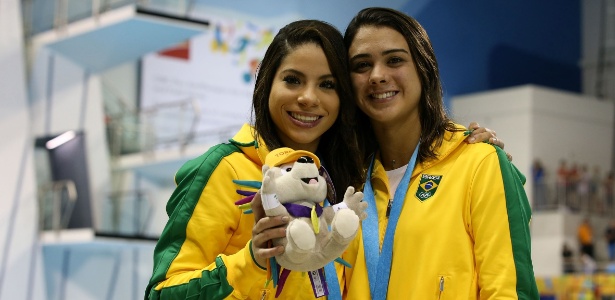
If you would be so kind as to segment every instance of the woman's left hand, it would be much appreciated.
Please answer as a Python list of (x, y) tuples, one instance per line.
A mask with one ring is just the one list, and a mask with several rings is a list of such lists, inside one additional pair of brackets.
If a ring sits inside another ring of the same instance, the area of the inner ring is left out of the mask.
[[(496, 145), (503, 149), (504, 149), (505, 143), (501, 139), (497, 138), (496, 132), (488, 128), (482, 127), (476, 122), (471, 122), (468, 127), (471, 132), (465, 140), (469, 143), (483, 142), (488, 142)], [(506, 153), (509, 161), (512, 161), (512, 155)]]

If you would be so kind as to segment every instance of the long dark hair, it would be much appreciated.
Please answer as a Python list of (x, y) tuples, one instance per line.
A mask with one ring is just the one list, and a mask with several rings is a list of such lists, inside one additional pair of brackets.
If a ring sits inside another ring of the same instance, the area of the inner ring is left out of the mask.
[[(372, 7), (363, 9), (352, 19), (347, 28), (344, 37), (345, 45), (349, 49), (359, 29), (364, 26), (388, 27), (401, 33), (407, 42), (421, 82), (422, 91), (419, 106), (419, 113), (421, 125), (421, 145), (419, 150), (418, 159), (421, 162), (438, 157), (434, 150), (441, 146), (445, 131), (456, 131), (455, 126), (445, 111), (443, 101), (443, 94), (437, 62), (434, 51), (426, 31), (415, 19), (399, 11), (387, 8)], [(358, 136), (360, 147), (365, 155), (364, 160), (370, 157), (378, 148), (369, 117), (357, 108)]]
[(259, 68), (253, 96), (253, 107), (252, 118), (256, 133), (264, 142), (270, 151), (284, 146), (277, 134), (276, 127), (271, 117), (269, 109), (269, 98), (274, 77), (283, 59), (299, 46), (311, 43), (320, 47), (327, 58), (328, 64), (332, 74), (336, 79), (336, 91), (340, 101), (339, 115), (332, 127), (324, 133), (320, 140), (317, 152), (323, 164), (328, 170), (337, 194), (337, 200), (341, 200), (345, 191), (348, 186), (360, 187), (364, 180), (362, 165), (355, 129), (355, 112), (354, 95), (348, 69), (347, 51), (345, 47), (341, 33), (330, 24), (316, 20), (303, 20), (293, 22), (282, 28), (274, 38), (267, 50)]

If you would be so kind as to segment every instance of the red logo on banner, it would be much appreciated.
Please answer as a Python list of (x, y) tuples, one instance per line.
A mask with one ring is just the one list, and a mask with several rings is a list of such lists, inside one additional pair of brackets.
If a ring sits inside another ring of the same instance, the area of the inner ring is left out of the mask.
[(189, 40), (174, 46), (158, 52), (159, 55), (177, 58), (185, 60), (189, 60), (190, 58), (190, 44)]

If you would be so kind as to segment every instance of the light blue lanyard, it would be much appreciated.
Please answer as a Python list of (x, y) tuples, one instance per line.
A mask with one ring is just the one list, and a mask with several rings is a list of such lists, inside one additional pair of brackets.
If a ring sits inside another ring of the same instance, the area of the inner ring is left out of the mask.
[(331, 262), (324, 266), (325, 272), (325, 276), (328, 289), (329, 293), (327, 297), (328, 300), (342, 300), (341, 294), (341, 290), (339, 285), (338, 278), (334, 264), (334, 262)]
[[(324, 266), (325, 272), (325, 281), (326, 281), (329, 293), (327, 297), (328, 300), (342, 300), (341, 291), (336, 270), (334, 262), (331, 262)], [(328, 199), (325, 202), (325, 207), (330, 205)]]
[(374, 162), (374, 157), (370, 164), (364, 189), (364, 197), (368, 203), (368, 217), (362, 222), (363, 240), (370, 290), (373, 299), (378, 300), (386, 298), (388, 288), (392, 257), (392, 251), (395, 231), (407, 192), (411, 176), (415, 167), (420, 143), (416, 147), (402, 179), (395, 192), (381, 252), (379, 250), (379, 234), (378, 215), (377, 211), (374, 191), (371, 182), (371, 178)]

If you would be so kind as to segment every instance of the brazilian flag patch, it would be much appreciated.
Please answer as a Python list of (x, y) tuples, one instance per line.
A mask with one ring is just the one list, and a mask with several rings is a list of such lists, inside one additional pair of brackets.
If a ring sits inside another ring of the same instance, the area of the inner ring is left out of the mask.
[(422, 202), (428, 199), (434, 195), (438, 187), (442, 177), (441, 175), (434, 175), (422, 174), (418, 188), (415, 196)]

